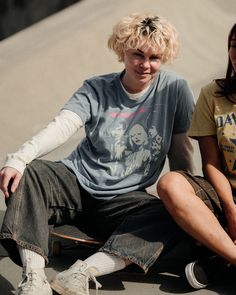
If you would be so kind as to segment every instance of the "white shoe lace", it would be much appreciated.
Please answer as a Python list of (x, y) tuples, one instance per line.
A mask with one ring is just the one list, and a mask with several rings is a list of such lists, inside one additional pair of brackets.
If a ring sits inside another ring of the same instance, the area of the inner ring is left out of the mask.
[(97, 295), (98, 293), (98, 288), (101, 288), (102, 286), (96, 279), (94, 276), (89, 273), (89, 271), (83, 271), (82, 273), (81, 269), (75, 269), (69, 280), (70, 283), (79, 293), (87, 295), (89, 294), (89, 280), (91, 280), (95, 283), (96, 293)]
[(26, 273), (24, 278), (20, 283), (18, 286), (18, 290), (17, 294), (28, 294), (31, 290), (32, 292), (33, 287), (35, 286), (34, 282), (36, 281), (36, 273), (32, 272)]
[[(18, 286), (18, 288), (16, 294), (19, 295), (28, 294), (32, 294), (29, 292), (33, 292), (35, 287), (37, 287), (38, 273), (35, 271), (31, 269), (29, 270), (27, 269), (23, 274), (23, 279)], [(45, 283), (47, 282), (46, 278), (42, 278), (42, 282)]]
[(90, 275), (90, 279), (95, 283), (96, 293), (96, 295), (98, 295), (98, 288), (101, 288), (102, 286), (96, 279), (93, 275)]

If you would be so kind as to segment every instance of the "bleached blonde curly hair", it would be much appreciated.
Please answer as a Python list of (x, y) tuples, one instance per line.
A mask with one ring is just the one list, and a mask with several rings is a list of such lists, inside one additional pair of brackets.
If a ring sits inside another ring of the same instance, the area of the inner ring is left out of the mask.
[(157, 16), (151, 13), (133, 13), (124, 17), (113, 27), (113, 31), (108, 40), (108, 47), (114, 51), (117, 55), (120, 62), (123, 62), (124, 58), (124, 52), (129, 49), (140, 49), (144, 50), (150, 47), (156, 49), (158, 55), (161, 57), (162, 63), (172, 62), (177, 56), (179, 51), (180, 45), (177, 32), (173, 25), (168, 21), (165, 18)]

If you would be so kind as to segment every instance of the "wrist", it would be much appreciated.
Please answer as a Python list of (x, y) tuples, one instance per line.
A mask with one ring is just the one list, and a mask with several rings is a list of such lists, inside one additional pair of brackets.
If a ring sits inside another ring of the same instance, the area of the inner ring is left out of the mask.
[(22, 175), (26, 167), (26, 162), (13, 154), (9, 154), (8, 156), (7, 154), (7, 158), (5, 162), (3, 167), (9, 167), (13, 168), (17, 170), (18, 170)]

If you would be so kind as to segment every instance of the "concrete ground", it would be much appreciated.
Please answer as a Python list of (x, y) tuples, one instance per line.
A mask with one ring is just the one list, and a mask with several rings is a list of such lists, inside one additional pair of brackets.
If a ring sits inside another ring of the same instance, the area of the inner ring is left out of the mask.
[[(119, 272), (98, 278), (98, 280), (103, 286), (98, 295), (164, 295), (168, 294), (195, 295), (213, 295), (217, 294), (226, 295), (235, 295), (235, 278), (236, 272), (233, 268), (223, 274), (213, 285), (208, 287), (207, 289), (197, 290), (192, 289), (185, 280), (184, 271), (184, 267), (187, 260), (186, 255), (183, 251), (184, 247), (182, 246), (181, 250), (175, 250), (171, 256), (175, 254), (174, 258), (166, 258), (159, 261), (158, 265), (155, 265), (147, 275), (145, 275), (136, 269), (128, 269), (125, 271)], [(13, 293), (21, 277), (21, 268), (10, 262), (8, 257), (2, 257), (2, 260), (0, 257), (0, 294), (7, 295), (15, 294)], [(46, 270), (47, 275), (49, 280), (53, 278), (55, 274), (70, 266), (77, 258), (82, 259), (93, 253), (93, 251), (85, 248), (80, 248), (76, 250), (64, 250), (61, 256), (52, 258)], [(96, 293), (93, 283), (91, 286), (90, 294), (95, 295)], [(180, 255), (176, 259), (176, 253)]]
[[(236, 0), (200, 0), (196, 1), (180, 0), (84, 0), (54, 15), (0, 42), (0, 122), (1, 130), (0, 153), (0, 167), (3, 163), (7, 153), (15, 151), (21, 144), (48, 123), (57, 113), (62, 105), (81, 84), (84, 79), (91, 76), (121, 70), (123, 64), (117, 63), (115, 55), (106, 48), (106, 41), (114, 23), (124, 15), (137, 11), (152, 11), (169, 19), (176, 27), (179, 32), (182, 42), (182, 48), (179, 58), (169, 67), (187, 78), (197, 99), (201, 86), (209, 82), (214, 78), (223, 76), (225, 72), (227, 59), (227, 36), (229, 30), (235, 22), (236, 8)], [(142, 273), (130, 272), (123, 272), (110, 275), (100, 279), (104, 287), (100, 294), (190, 294), (221, 294), (228, 295), (235, 294), (234, 287), (234, 270), (224, 273), (224, 277), (207, 290), (194, 291), (187, 285), (183, 275), (183, 269), (186, 262), (189, 258), (189, 254), (183, 246), (179, 251), (179, 258), (175, 254), (167, 259), (163, 259), (153, 271), (145, 277)], [(8, 295), (13, 293), (20, 279), (20, 268), (11, 263), (5, 252), (0, 247), (0, 294)], [(76, 251), (65, 252), (63, 256), (52, 258), (46, 274), (51, 278), (57, 272), (70, 265), (77, 256), (88, 255), (87, 250), (80, 249)], [(84, 133), (80, 132), (67, 143), (45, 157), (51, 159), (60, 159), (69, 153)], [(198, 148), (195, 144), (195, 153), (196, 173), (202, 173)], [(0, 226), (6, 208), (2, 194), (0, 200)], [(96, 294), (92, 288), (91, 294)], [(169, 168), (166, 164), (164, 171)]]

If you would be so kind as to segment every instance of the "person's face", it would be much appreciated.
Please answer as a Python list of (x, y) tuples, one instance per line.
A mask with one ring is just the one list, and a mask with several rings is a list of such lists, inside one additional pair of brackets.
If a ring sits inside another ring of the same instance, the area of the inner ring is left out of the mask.
[(132, 141), (133, 142), (137, 145), (139, 146), (143, 144), (145, 141), (146, 137), (145, 130), (140, 126), (137, 125), (133, 127), (130, 132), (130, 137)]
[(161, 65), (161, 59), (157, 52), (151, 47), (147, 50), (135, 49), (129, 49), (124, 52), (125, 74), (123, 78), (123, 82), (124, 86), (128, 92), (135, 93), (139, 92), (146, 88), (150, 83), (159, 70)]
[(123, 130), (122, 126), (119, 126), (117, 127), (111, 131), (111, 135), (116, 139), (120, 139), (123, 135), (124, 134), (124, 130)]
[(231, 40), (230, 43), (229, 53), (229, 57), (230, 59), (235, 72), (236, 72), (236, 35), (234, 35)]

